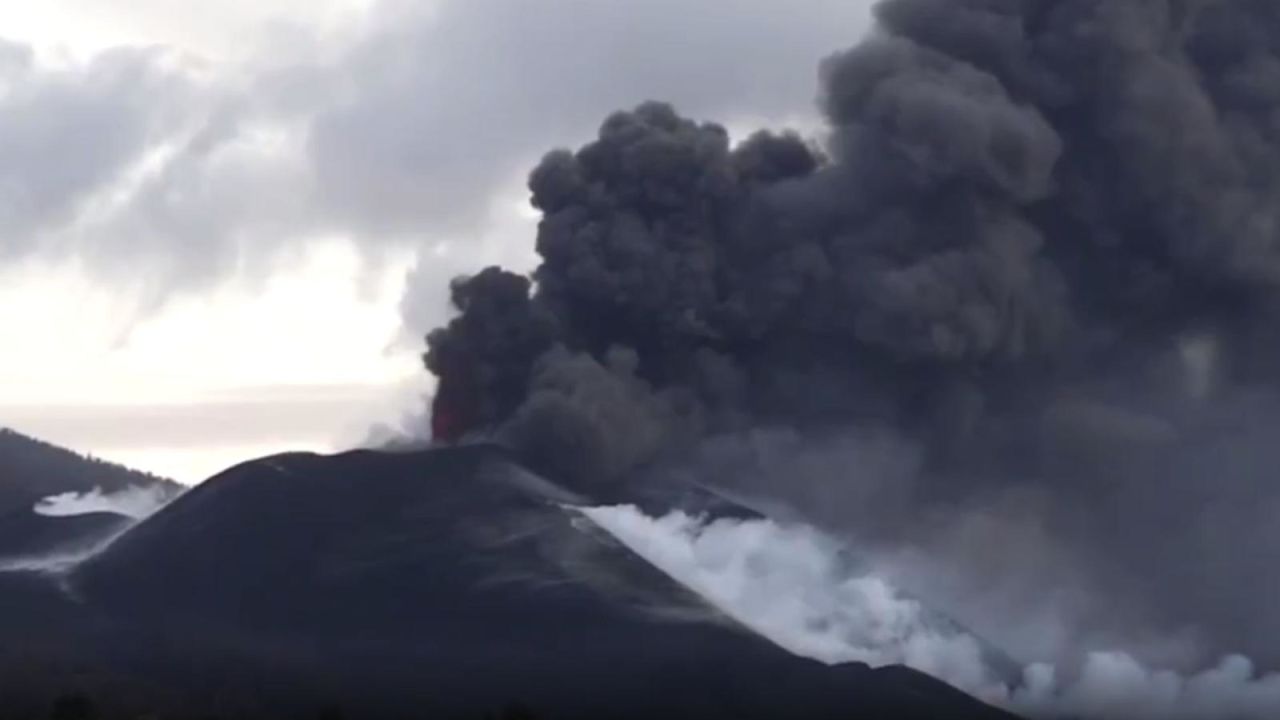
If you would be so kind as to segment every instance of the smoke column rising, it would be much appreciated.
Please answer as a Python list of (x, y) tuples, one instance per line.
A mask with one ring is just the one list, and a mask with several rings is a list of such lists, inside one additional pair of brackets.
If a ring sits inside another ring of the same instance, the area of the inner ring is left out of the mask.
[[(606, 118), (594, 142), (549, 153), (529, 176), (541, 263), (530, 278), (489, 267), (451, 287), (457, 318), (428, 336), (427, 367), (440, 378), (431, 418), (437, 440), (483, 433), (507, 442), (552, 478), (600, 491), (663, 468), (725, 477), (729, 467), (760, 465), (760, 434), (778, 430), (794, 440), (769, 446), (782, 472), (757, 472), (762, 491), (829, 529), (876, 547), (911, 552), (954, 575), (955, 587), (910, 587), (915, 595), (947, 595), (974, 613), (947, 611), (990, 634), (981, 614), (1008, 609), (1007, 625), (1041, 607), (1060, 635), (1088, 641), (1070, 649), (1050, 637), (1041, 644), (1082, 658), (1095, 647), (1119, 647), (1145, 664), (1195, 672), (1243, 651), (1265, 669), (1280, 668), (1280, 580), (1273, 548), (1280, 548), (1280, 333), (1280, 3), (1260, 0), (885, 0), (875, 10), (879, 28), (860, 44), (827, 58), (818, 72), (825, 138), (765, 131), (735, 142), (721, 126), (684, 117), (668, 104), (649, 102)], [(873, 438), (886, 463), (841, 446), (846, 437)]]

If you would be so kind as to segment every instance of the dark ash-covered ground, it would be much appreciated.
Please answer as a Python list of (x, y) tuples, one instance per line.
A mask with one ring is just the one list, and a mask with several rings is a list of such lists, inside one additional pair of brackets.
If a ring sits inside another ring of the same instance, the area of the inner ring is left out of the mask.
[(354, 452), (330, 457), (303, 454), (278, 456), (240, 465), (206, 482), (120, 537), (104, 551), (65, 574), (0, 573), (0, 646), (0, 704), (7, 717), (42, 717), (59, 695), (80, 690), (107, 716), (299, 716), (339, 707), (350, 717), (475, 716), (519, 705), (542, 717), (890, 717), (1009, 718), (924, 674), (902, 668), (831, 667), (787, 653), (725, 617), (563, 506), (584, 501), (520, 468), (501, 450), (485, 446), (407, 453)]

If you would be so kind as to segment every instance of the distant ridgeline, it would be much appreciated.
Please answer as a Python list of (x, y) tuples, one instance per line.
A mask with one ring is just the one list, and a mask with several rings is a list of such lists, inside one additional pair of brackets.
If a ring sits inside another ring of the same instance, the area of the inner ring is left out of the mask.
[(27, 436), (7, 428), (0, 427), (0, 515), (30, 507), (42, 498), (54, 494), (69, 492), (88, 492), (97, 487), (104, 491), (120, 490), (132, 485), (147, 486), (158, 484), (171, 485), (173, 481), (154, 475), (134, 470), (118, 464), (87, 456)]

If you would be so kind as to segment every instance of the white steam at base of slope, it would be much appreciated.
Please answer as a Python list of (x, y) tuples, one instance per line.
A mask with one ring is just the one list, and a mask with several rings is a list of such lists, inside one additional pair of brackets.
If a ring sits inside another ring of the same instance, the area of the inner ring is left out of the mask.
[(1260, 720), (1280, 717), (1280, 675), (1257, 676), (1251, 661), (1239, 656), (1227, 657), (1216, 667), (1189, 677), (1172, 672), (1148, 670), (1123, 651), (1090, 653), (1070, 681), (1049, 664), (1029, 664), (1016, 688), (1009, 688), (988, 661), (978, 638), (936, 618), (918, 601), (904, 595), (882, 579), (859, 569), (834, 539), (807, 525), (781, 525), (769, 520), (707, 520), (678, 511), (652, 519), (633, 506), (581, 508), (580, 512), (650, 563), (744, 625), (792, 653), (831, 664), (856, 661), (875, 666), (902, 664), (926, 672), (983, 699), (1035, 717), (1074, 717), (1107, 720)]
[(0, 558), (0, 572), (31, 572), (58, 575), (66, 574), (85, 561), (97, 555), (122, 535), (131, 525), (129, 525), (85, 546), (76, 549), (54, 552), (36, 556), (24, 556), (9, 558)]
[(98, 486), (86, 493), (69, 492), (48, 496), (38, 501), (32, 509), (36, 514), (53, 517), (64, 517), (95, 513), (111, 513), (139, 520), (145, 519), (172, 501), (177, 496), (175, 492), (161, 485), (142, 486), (132, 485), (117, 491), (103, 492)]
[(64, 574), (83, 562), (99, 554), (126, 532), (176, 499), (182, 492), (161, 485), (147, 486), (132, 485), (118, 491), (104, 493), (99, 487), (85, 493), (69, 492), (46, 497), (35, 503), (31, 510), (36, 514), (51, 517), (69, 517), (93, 513), (110, 513), (129, 518), (128, 522), (106, 536), (77, 547), (69, 547), (35, 556), (0, 558), (0, 572), (39, 572), (57, 575)]
[(854, 573), (838, 544), (820, 532), (803, 526), (783, 527), (768, 521), (718, 520), (708, 523), (679, 511), (654, 520), (631, 506), (583, 509), (585, 515), (639, 555), (740, 622), (792, 653), (832, 664), (857, 661), (873, 665), (908, 664), (970, 690), (999, 687), (999, 682), (981, 659), (981, 646), (972, 636), (929, 624), (921, 604), (904, 598), (879, 578)]

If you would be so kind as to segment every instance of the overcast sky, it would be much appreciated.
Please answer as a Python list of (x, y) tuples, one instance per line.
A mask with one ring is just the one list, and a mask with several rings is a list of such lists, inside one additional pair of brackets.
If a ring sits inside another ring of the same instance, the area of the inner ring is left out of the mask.
[(544, 150), (584, 141), (608, 112), (651, 98), (672, 101), (686, 114), (721, 121), (740, 133), (762, 125), (812, 127), (817, 62), (867, 31), (867, 0), (59, 0), (0, 0), (0, 413), (0, 424), (189, 482), (252, 455), (292, 448), (332, 449), (359, 442), (372, 425), (410, 415), (430, 388), (417, 360), (422, 332), (447, 317), (443, 295), (449, 277), (491, 263), (530, 268), (534, 216), (526, 202), (524, 175)]

